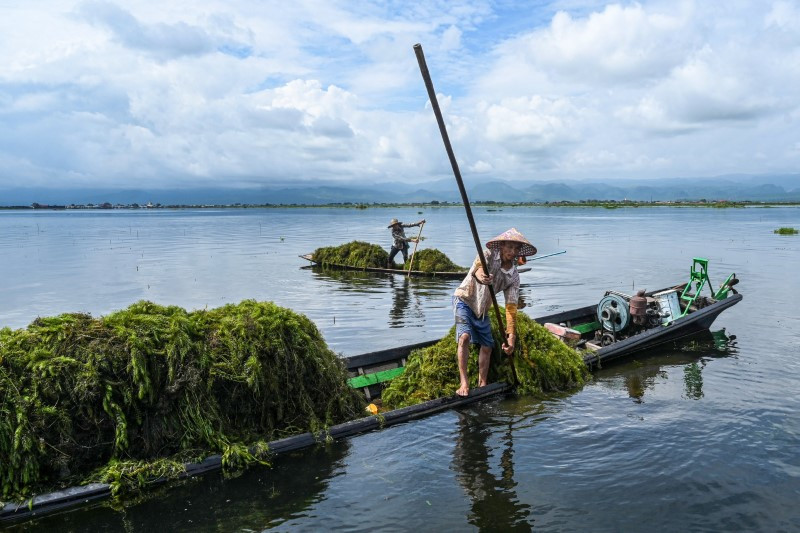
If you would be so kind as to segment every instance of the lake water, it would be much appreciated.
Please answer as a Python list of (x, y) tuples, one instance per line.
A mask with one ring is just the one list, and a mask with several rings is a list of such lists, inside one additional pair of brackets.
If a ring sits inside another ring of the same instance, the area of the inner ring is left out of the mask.
[[(744, 301), (721, 314), (708, 334), (603, 369), (579, 392), (543, 401), (511, 396), (275, 459), (273, 468), (253, 468), (232, 480), (215, 473), (160, 489), (121, 511), (102, 505), (16, 526), (20, 529), (96, 530), (371, 530), (720, 531), (800, 531), (800, 275), (800, 236), (775, 236), (772, 230), (784, 226), (800, 227), (800, 208), (703, 209), (699, 208), (498, 208), (473, 210), (484, 241), (514, 225), (536, 244), (541, 255), (562, 250), (567, 253), (529, 263), (533, 270), (521, 275), (527, 315), (536, 316), (598, 302), (606, 290), (658, 289), (687, 280), (693, 256), (708, 258), (715, 286), (735, 271)], [(409, 223), (425, 217), (422, 247), (439, 248), (458, 264), (469, 265), (476, 253), (462, 208), (260, 209), (35, 212), (0, 211), (0, 325), (17, 328), (38, 317), (80, 310), (103, 315), (142, 299), (194, 309), (217, 306), (249, 298), (272, 301), (310, 316), (334, 350), (346, 356), (442, 337), (452, 324), (450, 297), (459, 280), (429, 280), (310, 269), (299, 256), (320, 247), (357, 239), (389, 246), (388, 222), (393, 216)]]

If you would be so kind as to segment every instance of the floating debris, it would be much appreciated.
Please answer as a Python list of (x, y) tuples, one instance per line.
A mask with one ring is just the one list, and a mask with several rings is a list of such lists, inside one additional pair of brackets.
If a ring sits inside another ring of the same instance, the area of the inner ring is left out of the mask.
[(309, 431), (317, 433), (325, 427), (364, 416), (366, 401), (347, 385), (347, 374), (340, 359), (329, 349), (315, 325), (306, 317), (271, 303), (249, 300), (215, 309), (189, 312), (176, 306), (163, 307), (144, 300), (100, 319), (81, 312), (37, 319), (23, 330), (0, 329), (0, 500), (18, 500), (43, 491), (93, 481), (108, 481), (116, 493), (141, 486), (154, 477), (174, 478), (183, 472), (183, 464), (218, 452), (229, 469), (267, 459), (265, 441)]
[(787, 235), (794, 235), (799, 233), (800, 232), (796, 229), (792, 227), (782, 227), (773, 231), (774, 234)]
[[(514, 365), (518, 384), (516, 390), (518, 394), (542, 396), (548, 393), (569, 391), (579, 387), (587, 380), (589, 373), (581, 354), (555, 338), (551, 333), (526, 315), (519, 313), (517, 317), (518, 345), (514, 355)], [(457, 346), (454, 327), (450, 331), (440, 342), (432, 346), (412, 352), (408, 359), (404, 373), (393, 380), (382, 393), (383, 404), (388, 408), (398, 408), (445, 396), (454, 394), (460, 384), (456, 359)], [(489, 373), (489, 382), (501, 381), (513, 382), (506, 354), (501, 351), (496, 340)], [(469, 367), (470, 387), (476, 387), (478, 375), (477, 362), (478, 346), (472, 346)], [(497, 330), (495, 318), (491, 315), (493, 330)]]

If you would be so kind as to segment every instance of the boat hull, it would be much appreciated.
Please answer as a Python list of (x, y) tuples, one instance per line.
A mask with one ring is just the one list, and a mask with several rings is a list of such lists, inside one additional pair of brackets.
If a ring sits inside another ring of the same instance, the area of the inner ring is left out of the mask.
[[(591, 369), (613, 360), (629, 356), (642, 351), (709, 329), (720, 313), (742, 300), (742, 294), (735, 294), (716, 302), (702, 309), (695, 311), (672, 322), (668, 325), (653, 328), (610, 345), (604, 346), (595, 352), (584, 355), (584, 361)], [(561, 313), (534, 319), (540, 323), (566, 323), (588, 315), (593, 315), (596, 311), (596, 306), (592, 305)]]
[(458, 279), (462, 278), (466, 275), (467, 271), (451, 272), (429, 272), (414, 270), (410, 271), (399, 269), (394, 269), (370, 267), (356, 267), (344, 265), (325, 263), (324, 264), (313, 260), (311, 254), (300, 255), (300, 257), (312, 263), (312, 265), (339, 270), (349, 270), (367, 272), (406, 275), (421, 277), (433, 277), (453, 279)]

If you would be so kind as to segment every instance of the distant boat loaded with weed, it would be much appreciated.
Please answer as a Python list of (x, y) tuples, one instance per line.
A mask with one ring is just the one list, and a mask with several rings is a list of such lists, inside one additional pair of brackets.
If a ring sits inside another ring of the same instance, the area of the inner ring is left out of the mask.
[[(37, 319), (24, 330), (0, 329), (0, 499), (19, 501), (36, 494), (90, 482), (109, 482), (116, 497), (140, 489), (155, 478), (172, 479), (184, 474), (186, 464), (220, 453), (225, 470), (269, 461), (268, 441), (309, 431), (316, 434), (333, 425), (365, 416), (367, 401), (361, 392), (349, 387), (343, 361), (329, 349), (315, 325), (304, 316), (269, 302), (246, 301), (211, 310), (189, 311), (174, 306), (166, 307), (143, 301), (99, 319), (81, 312)], [(579, 354), (556, 340), (533, 320), (518, 314), (519, 348), (515, 360), (518, 392), (539, 394), (581, 386), (588, 373)], [(406, 373), (386, 390), (386, 405), (408, 405), (453, 393), (458, 383), (455, 340), (452, 331), (436, 345), (411, 355)], [(493, 355), (492, 379), (508, 380), (512, 375), (504, 357)]]
[(468, 269), (454, 263), (442, 252), (437, 249), (427, 249), (417, 250), (413, 257), (409, 254), (409, 260), (403, 265), (402, 269), (407, 270), (413, 266), (413, 270), (428, 272), (466, 272)]
[[(312, 257), (314, 261), (323, 265), (334, 265), (361, 268), (387, 268), (388, 260), (388, 254), (381, 246), (360, 241), (353, 241), (342, 245), (319, 248), (313, 252)], [(442, 252), (436, 249), (422, 249), (413, 254), (413, 270), (427, 272), (465, 272), (468, 270), (454, 263)], [(392, 264), (389, 268), (409, 270), (412, 258), (409, 253), (409, 261), (402, 265)]]
[(775, 234), (786, 235), (795, 235), (799, 233), (798, 229), (796, 229), (792, 227), (782, 227), (780, 228), (776, 229), (772, 232)]

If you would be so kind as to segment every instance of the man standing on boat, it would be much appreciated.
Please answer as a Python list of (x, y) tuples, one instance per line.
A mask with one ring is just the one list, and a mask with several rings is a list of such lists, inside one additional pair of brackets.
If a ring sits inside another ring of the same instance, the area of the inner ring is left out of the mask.
[(496, 294), (503, 292), (506, 306), (506, 324), (505, 341), (502, 347), (503, 351), (509, 355), (513, 352), (516, 340), (515, 323), (518, 305), (520, 280), (516, 266), (518, 257), (525, 257), (535, 255), (537, 250), (523, 235), (513, 227), (488, 242), (484, 253), (489, 273), (484, 272), (480, 258), (476, 259), (465, 278), (453, 295), (460, 386), (456, 393), (461, 396), (467, 396), (469, 392), (468, 369), (469, 348), (471, 344), (479, 344), (479, 387), (486, 386), (492, 349), (494, 345), (489, 314), (492, 305), (490, 293), (487, 286), (491, 283)]
[(388, 226), (392, 231), (393, 244), (392, 244), (388, 260), (387, 268), (393, 268), (393, 262), (394, 258), (398, 252), (402, 252), (403, 260), (404, 264), (408, 259), (408, 254), (409, 242), (417, 242), (416, 238), (407, 238), (403, 228), (416, 227), (421, 225), (426, 222), (425, 219), (419, 221), (415, 223), (408, 224), (404, 224), (393, 218)]

